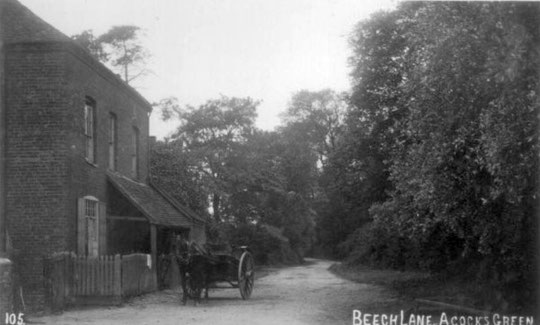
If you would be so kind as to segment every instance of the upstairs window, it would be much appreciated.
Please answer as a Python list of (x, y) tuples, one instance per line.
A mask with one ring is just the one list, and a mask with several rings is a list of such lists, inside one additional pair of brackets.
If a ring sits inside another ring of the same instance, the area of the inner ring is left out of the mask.
[(109, 117), (109, 169), (114, 170), (112, 171), (116, 170), (117, 150), (117, 119), (115, 114), (111, 113)]
[(139, 176), (139, 132), (138, 128), (134, 127), (133, 126), (132, 137), (132, 174), (133, 178), (138, 178)]
[(95, 155), (96, 145), (95, 129), (96, 131), (95, 118), (96, 113), (95, 110), (95, 102), (91, 98), (87, 97), (85, 102), (84, 111), (85, 126), (84, 131), (86, 143), (85, 144), (85, 157), (87, 161), (91, 163), (95, 163)]

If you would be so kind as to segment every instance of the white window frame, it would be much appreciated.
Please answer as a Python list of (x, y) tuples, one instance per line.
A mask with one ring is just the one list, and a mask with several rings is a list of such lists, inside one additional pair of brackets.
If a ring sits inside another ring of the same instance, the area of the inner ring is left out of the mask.
[(115, 169), (116, 171), (117, 159), (117, 139), (118, 135), (117, 128), (117, 117), (114, 113), (110, 113), (109, 118), (109, 169), (114, 171)]
[(96, 111), (95, 102), (88, 97), (85, 102), (84, 111), (84, 119), (85, 151), (85, 157), (88, 162), (94, 164), (96, 160), (96, 140), (95, 133), (96, 127), (95, 123)]
[(132, 177), (135, 179), (139, 178), (139, 164), (140, 136), (140, 132), (138, 128), (134, 126), (132, 129)]
[(99, 256), (99, 227), (99, 201), (96, 197), (90, 196), (84, 196), (84, 207), (85, 229), (85, 247), (86, 255), (91, 256)]

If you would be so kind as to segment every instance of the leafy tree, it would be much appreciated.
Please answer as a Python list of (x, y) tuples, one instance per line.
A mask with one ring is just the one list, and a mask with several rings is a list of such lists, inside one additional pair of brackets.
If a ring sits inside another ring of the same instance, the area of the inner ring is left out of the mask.
[(329, 158), (321, 175), (320, 184), (324, 190), (327, 201), (319, 207), (318, 236), (323, 250), (335, 256), (342, 257), (345, 253), (338, 246), (358, 228), (370, 220), (369, 209), (372, 204), (386, 200), (388, 192), (392, 186), (388, 179), (389, 156), (397, 131), (394, 125), (406, 112), (406, 107), (399, 105), (402, 92), (400, 86), (405, 77), (407, 63), (405, 59), (407, 44), (403, 35), (409, 24), (397, 22), (397, 12), (375, 14), (369, 21), (358, 23), (350, 40), (354, 54), (349, 60), (352, 67), (352, 92), (348, 98), (348, 105), (344, 120), (340, 129), (341, 137)]
[[(295, 198), (296, 206), (287, 207), (287, 211), (295, 211), (296, 218), (290, 215), (285, 211), (282, 215), (287, 216), (288, 228), (285, 233), (291, 238), (296, 238), (291, 242), (298, 246), (300, 251), (312, 246), (316, 220), (334, 217), (326, 214), (329, 203), (327, 190), (320, 184), (321, 178), (328, 166), (328, 162), (336, 149), (343, 133), (343, 122), (347, 106), (345, 94), (338, 94), (329, 88), (318, 91), (312, 91), (302, 90), (295, 93), (292, 97), (288, 107), (282, 116), (283, 125), (279, 129), (282, 139), (283, 147), (281, 155), (283, 169), (282, 173), (286, 179), (288, 198)], [(332, 244), (323, 238), (324, 245)], [(336, 225), (332, 224), (330, 229), (334, 229)]]
[(222, 215), (225, 206), (224, 202), (227, 198), (234, 180), (242, 175), (244, 171), (240, 163), (238, 151), (246, 142), (248, 137), (253, 131), (256, 112), (257, 102), (249, 98), (229, 98), (224, 96), (215, 100), (209, 100), (197, 108), (189, 106), (184, 109), (175, 108), (174, 115), (181, 120), (181, 124), (170, 140), (182, 148), (182, 153), (187, 156), (190, 163), (190, 168), (198, 174), (201, 179), (206, 191), (211, 194), (212, 209), (213, 216), (216, 222), (220, 222), (231, 215)]
[(191, 163), (188, 156), (182, 154), (182, 147), (176, 143), (168, 141), (158, 141), (152, 147), (150, 153), (150, 173), (152, 180), (176, 199), (180, 202), (189, 207), (203, 217), (208, 214), (207, 205), (206, 205), (208, 193), (205, 192), (201, 177), (194, 170), (190, 169)]
[(301, 90), (293, 95), (288, 108), (282, 116), (283, 122), (285, 127), (284, 131), (292, 136), (294, 133), (309, 142), (311, 146), (318, 156), (320, 166), (324, 166), (328, 158), (336, 147), (343, 130), (343, 122), (347, 106), (346, 101), (345, 94), (338, 94), (334, 91), (330, 89), (326, 89), (319, 91), (315, 91)]
[[(314, 219), (308, 195), (312, 178), (311, 172), (315, 170), (316, 158), (309, 146), (291, 146), (291, 140), (279, 133), (261, 131), (254, 128), (255, 110), (258, 103), (250, 99), (222, 97), (216, 100), (210, 100), (197, 108), (191, 107), (181, 108), (175, 98), (164, 99), (158, 104), (162, 111), (162, 117), (178, 119), (182, 124), (169, 141), (182, 149), (177, 152), (178, 160), (184, 160), (189, 164), (188, 169), (197, 174), (204, 192), (208, 195), (212, 209), (217, 237), (221, 233), (220, 229), (231, 227), (239, 231), (247, 225), (271, 225), (287, 239), (287, 243), (300, 259), (311, 245), (313, 240)], [(305, 155), (299, 155), (298, 149), (304, 150)], [(308, 182), (304, 183), (305, 179), (297, 174), (305, 175)], [(305, 157), (309, 161), (302, 166)]]
[(114, 69), (118, 70), (124, 81), (128, 83), (146, 74), (148, 71), (145, 67), (145, 62), (149, 55), (147, 50), (142, 46), (140, 38), (141, 28), (131, 25), (123, 25), (121, 26), (115, 26), (105, 33), (96, 38), (91, 30), (86, 30), (79, 34), (73, 35), (72, 39), (89, 52), (94, 57), (103, 63), (109, 64)]
[(101, 62), (106, 62), (108, 56), (105, 52), (103, 48), (103, 44), (96, 38), (91, 30), (86, 30), (81, 33), (71, 36), (72, 39), (85, 49), (96, 59)]
[(129, 83), (135, 79), (147, 73), (147, 71), (144, 65), (149, 54), (141, 44), (139, 37), (141, 30), (139, 27), (131, 25), (124, 25), (120, 26), (113, 26), (110, 30), (99, 37), (98, 42), (102, 44), (108, 54), (107, 61), (115, 68), (119, 69), (125, 82)]
[[(501, 3), (418, 2), (402, 4), (397, 11), (375, 15), (368, 21), (360, 24), (353, 39), (355, 55), (351, 61), (353, 65), (354, 91), (352, 97), (355, 108), (348, 121), (349, 130), (356, 124), (362, 127), (353, 138), (371, 140), (373, 157), (380, 156), (390, 184), (386, 191), (390, 197), (386, 202), (376, 202), (369, 211), (373, 219), (372, 231), (394, 234), (414, 247), (413, 253), (402, 245), (396, 245), (394, 250), (388, 250), (374, 237), (366, 244), (381, 248), (375, 251), (362, 250), (380, 261), (402, 264), (404, 254), (413, 254), (417, 266), (435, 269), (448, 269), (453, 265), (465, 265), (468, 260), (483, 261), (468, 267), (472, 274), (489, 280), (507, 292), (507, 299), (527, 298), (526, 293), (534, 282), (535, 256), (533, 244), (537, 229), (538, 167), (538, 125), (539, 103), (537, 98), (539, 62), (537, 47), (540, 41), (538, 17), (540, 6), (530, 3)], [(365, 159), (346, 158), (345, 165), (360, 165)]]
[(174, 118), (180, 118), (181, 110), (182, 110), (179, 103), (178, 98), (173, 96), (163, 98), (157, 102), (152, 104), (161, 114), (162, 120), (167, 121)]

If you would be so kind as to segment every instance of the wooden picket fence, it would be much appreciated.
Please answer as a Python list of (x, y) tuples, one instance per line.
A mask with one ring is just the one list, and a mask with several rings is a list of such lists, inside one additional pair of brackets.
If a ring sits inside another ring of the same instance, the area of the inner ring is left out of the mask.
[(148, 254), (138, 254), (91, 257), (85, 256), (78, 256), (72, 253), (59, 253), (44, 259), (44, 274), (51, 310), (63, 310), (67, 304), (97, 304), (101, 305), (118, 304), (126, 297), (138, 295), (156, 290), (156, 272), (151, 267), (151, 262)]
[(94, 257), (76, 256), (72, 259), (74, 275), (73, 287), (74, 291), (74, 296), (120, 296), (122, 293), (122, 289), (120, 277), (122, 272), (121, 267), (121, 255), (105, 256)]

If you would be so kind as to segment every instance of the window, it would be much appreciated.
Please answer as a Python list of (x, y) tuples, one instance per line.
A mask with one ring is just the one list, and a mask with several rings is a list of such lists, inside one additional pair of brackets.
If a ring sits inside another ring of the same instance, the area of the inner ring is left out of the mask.
[(86, 255), (93, 256), (98, 256), (98, 235), (99, 231), (98, 226), (98, 201), (93, 199), (89, 199), (85, 199), (85, 203), (86, 235), (87, 240), (86, 247)]
[(85, 147), (86, 148), (85, 153), (86, 160), (91, 163), (95, 163), (95, 145), (96, 141), (95, 132), (96, 128), (95, 121), (95, 114), (96, 116), (95, 107), (95, 102), (91, 98), (87, 97), (85, 102), (84, 111), (85, 126), (84, 130), (86, 142)]
[(132, 174), (133, 178), (138, 178), (139, 176), (139, 132), (138, 128), (134, 127), (133, 126), (132, 141)]
[(106, 231), (105, 224), (105, 205), (95, 197), (91, 196), (86, 196), (79, 199), (78, 228), (78, 252), (80, 255), (93, 256), (98, 256), (100, 252), (104, 252)]
[(109, 167), (112, 171), (116, 169), (117, 149), (117, 119), (115, 114), (111, 113), (109, 117)]

